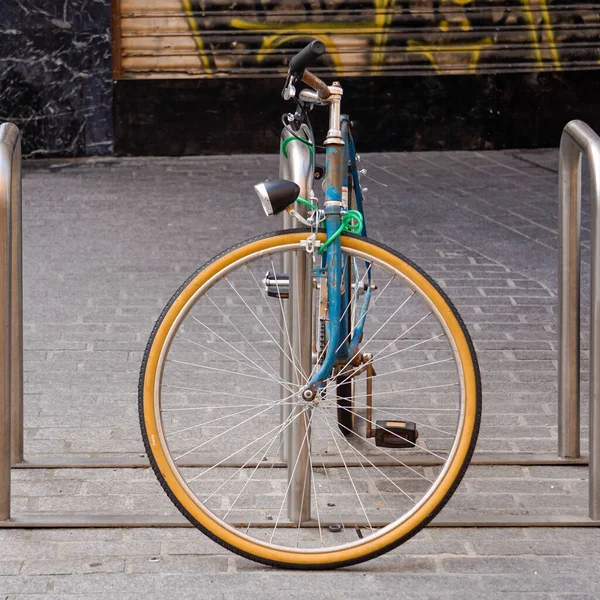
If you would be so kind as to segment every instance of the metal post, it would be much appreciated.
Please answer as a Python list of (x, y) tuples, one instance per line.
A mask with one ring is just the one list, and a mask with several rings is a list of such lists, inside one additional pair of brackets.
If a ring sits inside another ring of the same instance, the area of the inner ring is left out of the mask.
[(581, 152), (568, 134), (563, 134), (559, 157), (559, 274), (559, 365), (558, 382), (559, 390), (558, 449), (559, 456), (563, 458), (574, 458), (580, 456), (580, 261), (580, 212), (581, 184)]
[(590, 334), (589, 425), (589, 514), (591, 519), (600, 519), (600, 369), (598, 363), (600, 359), (600, 307), (600, 256), (599, 223), (598, 225), (600, 194), (600, 138), (596, 137), (595, 154), (595, 164), (593, 164), (592, 151), (587, 153), (590, 164), (592, 197), (591, 214), (591, 262), (590, 266), (591, 274), (590, 325), (591, 329)]
[(600, 230), (598, 221), (600, 214), (600, 138), (591, 128), (581, 121), (571, 121), (564, 129), (561, 140), (559, 169), (560, 253), (559, 277), (560, 293), (559, 328), (559, 455), (567, 458), (579, 455), (579, 299), (580, 295), (579, 262), (580, 183), (581, 173), (581, 154), (585, 155), (590, 165), (591, 197), (591, 255), (590, 382), (589, 465), (589, 517), (595, 520), (600, 519), (600, 398), (600, 331), (600, 241), (598, 237)]
[(24, 458), (23, 391), (23, 305), (22, 282), (22, 207), (21, 184), (21, 138), (19, 133), (13, 152), (12, 170), (11, 203), (11, 333), (11, 350), (10, 354), (11, 364), (11, 452), (13, 465), (23, 462)]
[[(310, 411), (304, 411), (304, 406), (296, 404), (292, 408), (292, 422), (289, 429), (288, 440), (287, 462), (289, 491), (288, 500), (288, 517), (292, 522), (303, 523), (311, 519), (311, 487), (310, 450)], [(312, 370), (312, 280), (310, 274), (312, 263), (310, 256), (306, 252), (298, 253), (290, 278), (290, 295), (293, 294), (292, 339), (294, 354), (300, 363), (294, 370), (293, 380), (299, 387), (304, 385)]]
[[(280, 375), (283, 382), (291, 382), (292, 365), (287, 356), (292, 356), (292, 351), (288, 341), (288, 336), (285, 331), (284, 323), (291, 325), (292, 312), (291, 311), (291, 302), (287, 299), (282, 299), (280, 313), (280, 345), (286, 352), (280, 352)], [(281, 179), (289, 179), (289, 165), (288, 158), (282, 153), (280, 153), (279, 175)], [(282, 272), (289, 275), (291, 272), (291, 263), (292, 255), (288, 251), (282, 254), (281, 266)], [(280, 421), (282, 425), (289, 418), (291, 402), (284, 402), (280, 408)], [(284, 429), (281, 434), (280, 453), (281, 460), (285, 462), (287, 459), (287, 450), (286, 433)], [(283, 211), (282, 216), (282, 229), (288, 229), (294, 227), (294, 220), (287, 211)], [(280, 389), (280, 398), (283, 399), (289, 397), (289, 390), (281, 384)], [(280, 148), (287, 136), (287, 132), (284, 128), (281, 133)]]
[(16, 152), (20, 157), (20, 134), (17, 126), (7, 123), (0, 126), (0, 323), (0, 521), (8, 521), (10, 517), (11, 457), (11, 290), (11, 196), (13, 191), (19, 189), (19, 184), (14, 180), (20, 178), (20, 171), (16, 171), (17, 166), (13, 164)]
[[(307, 377), (312, 368), (312, 283), (311, 272), (312, 264), (307, 254), (302, 253), (284, 257), (284, 271), (290, 275), (290, 300), (284, 308), (291, 339), (292, 349), (290, 356), (296, 356), (301, 365), (292, 366), (283, 356), (282, 361), (282, 375), (287, 375), (287, 380), (301, 385), (305, 385), (298, 373), (298, 367)], [(293, 420), (286, 435), (284, 455), (287, 459), (289, 492), (288, 499), (288, 517), (292, 522), (301, 523), (310, 520), (311, 510), (310, 501), (311, 477), (309, 451), (310, 434), (308, 412)], [(286, 149), (287, 157), (281, 156), (280, 171), (281, 176), (297, 183), (300, 188), (300, 197), (307, 199), (310, 194), (313, 178), (311, 153), (305, 144), (294, 140), (287, 144)], [(302, 407), (292, 407), (287, 404), (287, 410), (282, 411), (282, 418), (294, 417), (294, 412), (301, 411)], [(284, 217), (284, 227), (297, 227), (298, 223), (285, 212)], [(294, 208), (304, 217), (307, 213), (306, 206), (297, 202)], [(285, 129), (282, 133), (282, 142), (289, 134)]]

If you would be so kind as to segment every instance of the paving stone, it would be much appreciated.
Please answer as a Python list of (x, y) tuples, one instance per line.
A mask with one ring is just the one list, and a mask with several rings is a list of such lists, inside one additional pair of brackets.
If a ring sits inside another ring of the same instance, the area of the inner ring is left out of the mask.
[[(87, 540), (98, 541), (119, 541), (123, 539), (124, 535), (124, 530), (116, 529), (38, 529), (34, 531), (24, 530), (16, 530), (21, 533), (21, 538), (32, 540), (36, 543), (44, 544), (48, 542), (68, 542), (73, 541), (82, 542)], [(11, 530), (9, 532), (15, 535), (15, 530)], [(57, 550), (62, 546), (56, 545)]]
[(0, 547), (0, 556), (3, 560), (19, 558), (21, 559), (34, 557), (43, 558), (51, 558), (56, 556), (59, 549), (57, 543), (47, 543), (39, 545), (31, 542), (31, 538), (23, 538), (18, 530), (9, 530), (8, 533)]
[(147, 554), (156, 555), (160, 554), (160, 544), (155, 542), (130, 541), (128, 540), (113, 542), (104, 540), (96, 541), (87, 540), (86, 542), (74, 541), (63, 544), (60, 549), (61, 556), (66, 557), (90, 557), (113, 556), (119, 555), (124, 556), (146, 555)]
[(0, 560), (0, 576), (16, 575), (20, 573), (23, 565), (23, 560)]
[(533, 478), (537, 478), (541, 479), (545, 478), (552, 479), (572, 479), (587, 480), (588, 472), (588, 468), (584, 466), (580, 466), (562, 467), (558, 469), (556, 467), (546, 466), (528, 466), (527, 470)]
[(24, 575), (50, 575), (80, 573), (114, 573), (123, 572), (125, 568), (125, 559), (103, 558), (99, 560), (77, 560), (71, 558), (64, 560), (26, 560), (20, 572)]
[(48, 585), (48, 579), (45, 577), (41, 577), (22, 575), (18, 575), (14, 576), (0, 576), (0, 590), (2, 590), (2, 594), (8, 595), (13, 594), (29, 594), (38, 593), (42, 594), (46, 592)]
[(563, 573), (585, 573), (597, 575), (598, 571), (598, 567), (600, 563), (600, 558), (597, 556), (580, 556), (575, 557), (557, 556), (548, 556), (543, 562), (542, 568), (549, 573), (556, 573), (558, 569)]
[(227, 551), (208, 537), (201, 534), (196, 530), (191, 530), (192, 535), (187, 539), (183, 540), (179, 539), (163, 541), (162, 546), (164, 553), (170, 555), (212, 555), (222, 553), (226, 553)]
[(541, 561), (536, 557), (526, 557), (520, 556), (516, 558), (510, 557), (496, 557), (445, 557), (441, 559), (442, 566), (445, 571), (453, 573), (465, 573), (463, 572), (494, 574), (503, 573), (509, 574), (520, 573), (531, 575), (537, 574), (541, 568)]
[(212, 555), (208, 556), (194, 553), (195, 554), (177, 555), (165, 555), (146, 557), (132, 557), (128, 562), (131, 573), (207, 573), (224, 573), (228, 571), (229, 556), (216, 556)]
[[(53, 170), (26, 165), (24, 182), (24, 234), (26, 453), (29, 457), (143, 455), (136, 405), (138, 368), (148, 335), (163, 306), (185, 277), (212, 255), (242, 239), (278, 227), (276, 220), (265, 220), (256, 203), (249, 203), (245, 173), (259, 179), (277, 171), (277, 156), (132, 159), (68, 163), (70, 167)], [(504, 151), (365, 155), (371, 174), (389, 187), (371, 184), (366, 203), (370, 235), (400, 249), (436, 275), (462, 312), (481, 358), (484, 410), (478, 452), (556, 452), (557, 335), (556, 322), (556, 152)], [(331, 574), (278, 572), (235, 557), (194, 529), (0, 531), (0, 592), (12, 598), (97, 597), (138, 598), (141, 594), (197, 598), (200, 589), (205, 597), (285, 598), (398, 597), (399, 590), (410, 590), (410, 598), (599, 598), (600, 582), (594, 571), (600, 529), (429, 529), (382, 559)], [(14, 469), (15, 511), (173, 514), (174, 510), (149, 469), (79, 469), (27, 471)], [(587, 470), (582, 467), (473, 467), (445, 511), (490, 514), (585, 514), (587, 509)], [(583, 293), (583, 349), (587, 351), (587, 294)], [(584, 198), (584, 227), (589, 227), (587, 202)], [(581, 408), (585, 426), (587, 399)], [(584, 263), (584, 290), (589, 277)], [(226, 211), (228, 228), (221, 223)]]
[[(511, 556), (516, 555), (521, 557), (528, 556), (544, 557), (550, 555), (564, 556), (568, 552), (573, 552), (572, 547), (569, 547), (569, 542), (561, 543), (557, 539), (554, 544), (547, 541), (540, 541), (513, 539), (511, 540), (488, 540), (474, 541), (473, 546), (476, 553), (481, 556)], [(542, 564), (546, 564), (545, 557)]]
[(529, 592), (540, 592), (555, 593), (559, 590), (571, 593), (582, 593), (587, 594), (597, 592), (600, 588), (597, 578), (587, 574), (585, 578), (562, 573), (559, 571), (552, 574), (546, 573), (525, 573), (518, 575), (504, 574), (500, 575), (494, 574), (485, 574), (479, 575), (483, 586), (493, 588), (496, 592), (503, 593), (509, 597), (516, 597)]

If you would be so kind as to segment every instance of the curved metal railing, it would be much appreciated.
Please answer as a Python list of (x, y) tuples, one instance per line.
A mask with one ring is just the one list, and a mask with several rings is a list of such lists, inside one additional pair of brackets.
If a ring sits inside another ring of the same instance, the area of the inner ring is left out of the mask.
[(591, 197), (591, 243), (590, 358), (589, 449), (589, 517), (595, 520), (600, 519), (600, 364), (600, 238), (600, 138), (585, 122), (574, 120), (565, 125), (561, 139), (559, 158), (559, 394), (558, 453), (561, 458), (575, 458), (580, 456), (580, 242), (581, 216), (581, 172), (582, 156), (586, 157), (590, 165)]
[(21, 136), (18, 128), (9, 122), (0, 125), (0, 521), (10, 519), (10, 490), (11, 464), (23, 461), (23, 422), (22, 402), (23, 386), (22, 353), (22, 287), (21, 266), (22, 262), (21, 239)]

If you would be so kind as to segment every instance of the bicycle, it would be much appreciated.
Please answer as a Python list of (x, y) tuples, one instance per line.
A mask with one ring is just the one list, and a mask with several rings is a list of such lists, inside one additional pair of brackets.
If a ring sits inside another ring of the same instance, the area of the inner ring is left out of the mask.
[[(473, 345), (461, 317), (439, 286), (424, 271), (397, 252), (366, 237), (359, 165), (349, 119), (339, 112), (343, 90), (336, 81), (330, 87), (306, 68), (326, 50), (321, 42), (314, 41), (292, 58), (282, 97), (296, 102), (295, 112), (283, 116), (279, 179), (254, 186), (267, 215), (283, 214), (286, 229), (247, 240), (208, 261), (181, 286), (164, 309), (150, 336), (140, 373), (139, 406), (143, 438), (152, 467), (167, 494), (187, 519), (216, 542), (247, 558), (278, 567), (317, 569), (347, 566), (379, 556), (415, 535), (442, 509), (462, 479), (474, 449), (480, 421), (481, 401), (480, 377)], [(308, 112), (317, 106), (329, 106), (329, 130), (325, 139), (326, 161), (324, 169), (315, 165), (316, 146)], [(323, 181), (324, 203), (314, 193), (314, 181)], [(307, 87), (297, 93), (296, 86), (302, 81)]]

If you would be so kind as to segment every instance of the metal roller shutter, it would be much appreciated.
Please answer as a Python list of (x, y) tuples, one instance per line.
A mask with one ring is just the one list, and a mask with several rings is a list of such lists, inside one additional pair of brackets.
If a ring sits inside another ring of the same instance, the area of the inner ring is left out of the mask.
[(319, 39), (326, 43), (329, 53), (325, 62), (314, 70), (334, 72), (341, 76), (520, 72), (548, 70), (594, 69), (600, 67), (600, 3), (541, 0), (419, 0), (362, 2), (350, 0), (236, 2), (229, 0), (121, 0), (115, 4), (117, 76), (121, 78), (189, 78), (226, 76), (245, 77), (280, 76), (290, 57), (310, 39)]

